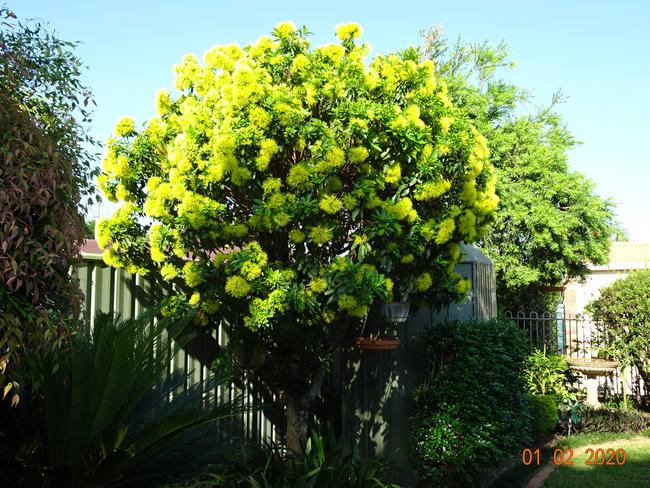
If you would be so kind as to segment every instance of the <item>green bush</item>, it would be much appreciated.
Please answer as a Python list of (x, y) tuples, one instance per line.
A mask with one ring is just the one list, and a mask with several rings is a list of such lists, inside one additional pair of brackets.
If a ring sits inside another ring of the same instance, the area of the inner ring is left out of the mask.
[(554, 431), (558, 423), (557, 398), (553, 395), (531, 395), (529, 400), (531, 417), (531, 428), (532, 434), (536, 437), (548, 434)]
[(525, 334), (509, 321), (494, 320), (446, 323), (429, 329), (419, 338), (429, 367), (428, 380), (415, 391), (415, 414), (410, 420), (410, 455), (413, 465), (424, 481), (442, 486), (474, 486), (490, 467), (505, 459), (530, 440), (529, 412), (523, 371), (527, 354), (527, 344)]
[(202, 476), (187, 484), (172, 487), (211, 488), (226, 486), (233, 488), (268, 488), (316, 488), (320, 487), (337, 488), (388, 488), (397, 486), (386, 482), (390, 466), (387, 461), (380, 459), (362, 459), (354, 446), (350, 452), (329, 426), (324, 433), (312, 428), (308, 438), (303, 441), (303, 454), (298, 457), (289, 457), (282, 445), (271, 443), (262, 446), (251, 444), (242, 444), (238, 453), (234, 456), (233, 463), (227, 466), (215, 467), (214, 472)]
[(0, 485), (18, 488), (38, 486), (92, 488), (127, 486), (140, 487), (157, 486), (162, 482), (195, 475), (210, 463), (229, 458), (230, 442), (218, 422), (242, 411), (240, 396), (230, 400), (207, 395), (227, 379), (221, 377), (196, 383), (185, 389), (188, 373), (178, 371), (170, 375), (165, 374), (175, 352), (186, 342), (187, 336), (180, 335), (189, 318), (176, 321), (167, 319), (152, 323), (153, 313), (125, 322), (99, 313), (92, 329), (80, 327), (70, 342), (66, 352), (50, 351), (28, 354), (20, 364), (20, 378), (38, 379), (41, 387), (36, 394), (32, 384), (20, 380), (24, 388), (18, 408), (11, 408), (6, 401), (0, 403)]
[(528, 383), (531, 394), (536, 395), (554, 395), (559, 403), (568, 406), (574, 404), (577, 398), (577, 390), (572, 387), (573, 378), (569, 367), (564, 356), (553, 354), (548, 354), (545, 349), (535, 351), (528, 357), (526, 365), (526, 379)]
[(586, 309), (592, 317), (598, 328), (598, 334), (593, 335), (602, 356), (616, 359), (621, 366), (635, 366), (646, 384), (650, 384), (650, 269), (635, 271), (625, 278), (616, 281), (607, 287), (601, 290), (599, 298), (587, 305)]
[(625, 410), (603, 407), (605, 408), (595, 408), (588, 405), (581, 405), (577, 410), (577, 421), (574, 425), (574, 431), (582, 433), (603, 432), (611, 432), (615, 433), (630, 432), (639, 432), (650, 427), (650, 415), (646, 413), (630, 408)]
[(0, 391), (15, 405), (19, 400), (18, 383), (13, 376), (14, 364), (19, 362), (23, 353), (37, 349), (55, 349), (61, 345), (67, 319), (78, 315), (81, 295), (76, 278), (69, 271), (78, 258), (83, 236), (83, 220), (80, 212), (88, 208), (84, 198), (94, 193), (95, 157), (92, 153), (92, 142), (86, 131), (90, 113), (86, 106), (93, 98), (81, 81), (81, 62), (74, 54), (75, 43), (60, 40), (47, 27), (35, 21), (19, 22), (14, 14), (5, 7), (0, 8), (0, 137)]

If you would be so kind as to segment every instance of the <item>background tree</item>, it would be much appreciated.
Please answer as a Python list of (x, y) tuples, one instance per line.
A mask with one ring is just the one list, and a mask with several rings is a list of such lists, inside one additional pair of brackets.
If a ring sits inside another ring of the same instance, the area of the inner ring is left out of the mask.
[[(89, 114), (80, 107), (79, 97), (90, 96), (79, 80), (79, 62), (72, 52), (74, 44), (61, 41), (38, 24), (23, 24), (16, 22), (14, 13), (0, 8), (0, 304), (0, 381), (5, 398), (16, 385), (11, 381), (10, 360), (16, 359), (24, 348), (38, 349), (59, 343), (64, 334), (66, 317), (79, 312), (80, 294), (76, 281), (70, 276), (70, 268), (76, 259), (83, 236), (82, 196), (92, 194), (91, 156), (83, 146), (88, 141), (83, 128)], [(12, 393), (13, 403), (19, 399)]]
[(599, 197), (593, 182), (582, 174), (570, 169), (567, 154), (577, 143), (554, 108), (563, 100), (561, 94), (556, 94), (549, 106), (531, 113), (527, 110), (530, 97), (526, 91), (497, 77), (497, 70), (514, 67), (503, 42), (495, 47), (487, 43), (472, 44), (460, 40), (450, 49), (439, 31), (435, 29), (425, 34), (425, 55), (436, 62), (438, 74), (448, 79), (449, 96), (488, 140), (490, 159), (497, 172), (497, 193), (500, 199), (499, 211), (480, 245), (494, 262), (497, 273), (498, 301), (505, 308), (527, 308), (544, 305), (545, 298), (540, 292), (540, 286), (561, 286), (569, 279), (586, 277), (589, 263), (602, 264), (607, 261), (610, 242), (613, 235), (620, 233), (611, 201)]
[(609, 286), (601, 290), (600, 297), (587, 305), (586, 309), (597, 325), (599, 334), (596, 335), (603, 353), (619, 361), (622, 366), (633, 366), (637, 368), (646, 385), (650, 385), (650, 270), (641, 270), (632, 273), (624, 279), (619, 279)]
[(112, 218), (98, 222), (97, 237), (107, 264), (154, 276), (173, 286), (168, 312), (185, 302), (197, 309), (199, 323), (214, 328), (222, 318), (228, 320), (231, 344), (248, 352), (248, 367), (254, 367), (287, 408), (287, 445), (298, 452), (300, 435), (305, 435), (308, 409), (320, 391), (323, 377), (336, 347), (345, 341), (347, 331), (357, 329), (373, 303), (395, 299), (438, 303), (464, 294), (471, 285), (452, 271), (460, 256), (460, 241), (471, 242), (481, 237), (497, 203), (494, 174), (487, 158), (487, 141), (448, 99), (446, 82), (435, 77), (433, 62), (420, 62), (421, 52), (411, 49), (363, 63), (369, 47), (355, 43), (362, 30), (357, 24), (339, 25), (336, 33), (341, 42), (311, 49), (306, 30), (285, 22), (244, 50), (236, 45), (216, 46), (205, 52), (203, 64), (190, 54), (176, 68), (177, 99), (162, 91), (157, 94), (158, 114), (139, 131), (128, 116), (118, 123), (108, 149), (99, 183), (107, 198), (123, 202)]
[(54, 31), (36, 21), (19, 22), (14, 13), (5, 8), (0, 8), (0, 57), (1, 61), (0, 88), (11, 95), (30, 116), (38, 129), (42, 131), (63, 158), (73, 162), (72, 173), (81, 197), (79, 204), (82, 212), (87, 211), (87, 206), (101, 199), (92, 180), (100, 173), (97, 164), (98, 155), (94, 151), (99, 144), (88, 134), (92, 111), (90, 107), (96, 105), (89, 87), (83, 84), (81, 78), (82, 62), (74, 52), (79, 43), (61, 40)]

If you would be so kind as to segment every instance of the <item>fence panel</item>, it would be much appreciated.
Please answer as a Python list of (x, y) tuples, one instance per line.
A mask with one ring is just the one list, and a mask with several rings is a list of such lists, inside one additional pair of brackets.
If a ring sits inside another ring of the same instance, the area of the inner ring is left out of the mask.
[[(87, 326), (92, 326), (98, 311), (118, 314), (125, 319), (138, 317), (147, 309), (146, 304), (131, 291), (136, 286), (140, 286), (155, 297), (162, 298), (160, 288), (143, 276), (131, 274), (122, 269), (110, 268), (103, 263), (101, 255), (86, 253), (82, 253), (82, 262), (76, 269), (81, 289), (85, 296), (83, 308)], [(214, 394), (231, 399), (239, 393), (244, 393), (244, 404), (252, 409), (242, 415), (229, 421), (227, 428), (235, 432), (244, 431), (250, 439), (259, 442), (270, 440), (276, 442), (280, 440), (280, 430), (277, 415), (273, 415), (274, 407), (261, 409), (261, 405), (275, 404), (275, 398), (252, 378), (244, 377), (240, 380), (244, 390), (238, 389), (234, 384), (218, 387)], [(195, 355), (181, 349), (172, 360), (168, 370), (182, 370), (188, 373), (185, 388), (209, 378), (211, 374), (208, 364), (203, 364)], [(223, 323), (211, 336), (221, 346), (228, 341)], [(196, 352), (201, 353), (200, 349), (210, 347), (205, 341), (196, 345)], [(273, 422), (269, 416), (274, 416)]]

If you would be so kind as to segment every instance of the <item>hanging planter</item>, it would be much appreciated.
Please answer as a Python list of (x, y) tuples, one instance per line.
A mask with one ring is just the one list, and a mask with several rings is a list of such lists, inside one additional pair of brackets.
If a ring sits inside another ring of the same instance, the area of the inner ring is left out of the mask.
[(400, 344), (400, 340), (398, 338), (384, 337), (374, 338), (376, 337), (357, 337), (356, 342), (356, 346), (361, 349), (380, 350), (393, 350), (398, 348)]
[(406, 322), (409, 316), (410, 308), (410, 302), (395, 302), (387, 303), (383, 305), (383, 314), (386, 320), (393, 323), (402, 323)]

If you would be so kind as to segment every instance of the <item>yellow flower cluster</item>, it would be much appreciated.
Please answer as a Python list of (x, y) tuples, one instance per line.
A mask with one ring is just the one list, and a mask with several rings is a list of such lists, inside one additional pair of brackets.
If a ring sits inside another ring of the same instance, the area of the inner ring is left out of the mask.
[(311, 241), (320, 246), (332, 240), (333, 234), (332, 229), (328, 227), (322, 226), (314, 226), (310, 231), (309, 236)]
[(302, 165), (296, 165), (291, 168), (286, 179), (287, 184), (292, 187), (300, 187), (309, 180), (310, 174), (308, 170)]
[(355, 309), (358, 305), (357, 300), (352, 296), (347, 294), (343, 294), (338, 298), (337, 302), (340, 307), (345, 310), (349, 311)]
[(264, 193), (274, 193), (279, 192), (281, 188), (282, 182), (279, 178), (275, 178), (271, 177), (266, 179), (263, 183), (262, 186)]
[(246, 261), (242, 266), (240, 271), (241, 275), (247, 279), (247, 280), (252, 281), (258, 278), (262, 273), (262, 268), (256, 263), (250, 261)]
[(432, 279), (430, 273), (424, 272), (417, 277), (415, 283), (418, 291), (423, 292), (427, 291), (432, 285)]
[(235, 275), (228, 278), (225, 285), (225, 291), (230, 295), (236, 298), (242, 298), (247, 296), (250, 292), (251, 288), (249, 282), (243, 278), (239, 276)]
[(420, 184), (415, 193), (415, 199), (419, 201), (427, 201), (436, 199), (448, 192), (451, 188), (451, 183), (449, 180), (440, 178), (434, 181), (430, 181)]
[(166, 255), (164, 251), (163, 245), (163, 241), (165, 234), (165, 230), (163, 225), (159, 223), (154, 223), (149, 230), (149, 241), (151, 257), (154, 262), (164, 262), (166, 259)]
[(299, 243), (297, 244), (304, 242), (306, 236), (304, 232), (298, 229), (292, 229), (289, 233), (289, 238), (295, 243)]
[(272, 139), (265, 139), (260, 145), (260, 151), (258, 156), (256, 160), (256, 166), (259, 171), (266, 171), (272, 157), (279, 151), (279, 147), (276, 142)]
[(460, 280), (457, 285), (458, 292), (462, 294), (466, 294), (468, 292), (472, 289), (472, 283), (470, 279), (465, 278)]
[(183, 267), (183, 275), (186, 283), (189, 287), (194, 288), (200, 284), (204, 282), (204, 279), (201, 266), (198, 262), (194, 261), (187, 261)]
[(280, 39), (285, 40), (290, 39), (296, 30), (296, 27), (294, 23), (290, 21), (286, 21), (276, 25), (274, 30), (274, 34)]
[(471, 242), (476, 235), (476, 217), (471, 210), (466, 210), (461, 216), (458, 221), (458, 229), (463, 236), (466, 242)]
[(436, 244), (443, 244), (449, 242), (453, 235), (456, 226), (455, 222), (453, 218), (446, 218), (440, 223), (438, 228), (438, 232), (435, 238)]
[(311, 280), (309, 284), (310, 289), (315, 293), (320, 293), (324, 292), (327, 288), (327, 282), (325, 279), (321, 278), (316, 278), (312, 280)]
[(168, 114), (171, 110), (173, 105), (173, 101), (168, 91), (163, 89), (162, 89), (157, 92), (156, 97), (156, 108), (157, 112), (160, 116), (164, 116)]
[(384, 177), (384, 181), (389, 184), (397, 184), (400, 182), (402, 174), (401, 173), (401, 167), (399, 163), (395, 163), (386, 169)]
[(109, 244), (111, 239), (110, 225), (111, 221), (110, 219), (99, 219), (96, 224), (95, 235), (97, 242), (98, 246), (102, 249), (106, 248)]
[(351, 162), (356, 164), (364, 162), (368, 158), (369, 154), (368, 150), (365, 147), (357, 146), (350, 149), (349, 154), (349, 158)]
[(326, 195), (321, 198), (319, 202), (319, 208), (328, 214), (333, 215), (340, 211), (344, 204), (334, 195), (330, 195)]
[(339, 39), (343, 41), (359, 38), (362, 35), (363, 31), (362, 27), (357, 23), (351, 22), (352, 23), (340, 24), (336, 26), (336, 34)]
[(117, 124), (114, 129), (115, 133), (118, 137), (126, 137), (131, 136), (135, 134), (134, 119), (130, 117), (123, 117)]
[(405, 197), (400, 199), (397, 203), (390, 205), (386, 205), (388, 211), (394, 215), (398, 220), (405, 220), (408, 222), (414, 222), (418, 217), (417, 211), (413, 207), (412, 201), (407, 197)]
[(163, 279), (167, 281), (171, 281), (172, 280), (178, 276), (179, 271), (175, 266), (170, 263), (165, 263), (161, 268), (161, 275)]
[(177, 208), (177, 213), (179, 217), (184, 217), (192, 228), (197, 230), (209, 225), (215, 220), (224, 208), (224, 205), (218, 203), (212, 199), (192, 192), (186, 192)]

